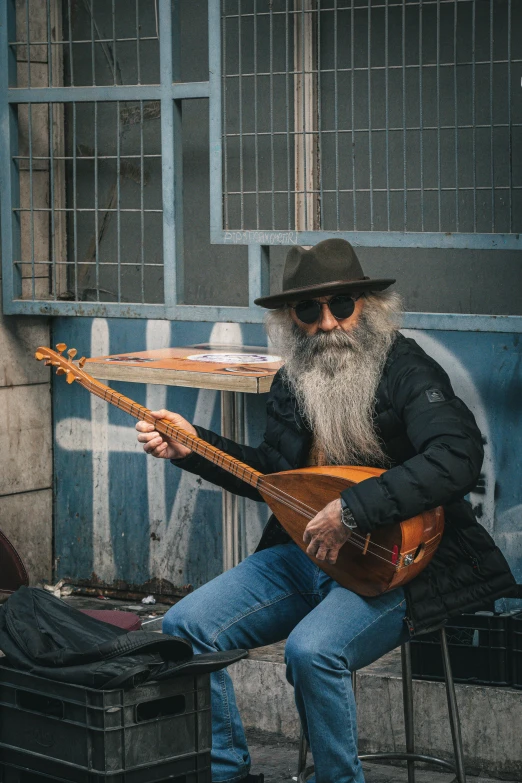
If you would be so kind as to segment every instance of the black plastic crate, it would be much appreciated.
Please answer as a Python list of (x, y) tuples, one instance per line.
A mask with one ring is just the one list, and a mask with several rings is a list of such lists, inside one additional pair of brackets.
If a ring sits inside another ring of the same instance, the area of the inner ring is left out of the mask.
[[(509, 639), (510, 618), (508, 614), (479, 613), (477, 614), (465, 614), (449, 620), (446, 625), (446, 633), (454, 681), (481, 684), (508, 685), (511, 681)], [(421, 636), (412, 640), (411, 647), (413, 676), (418, 679), (437, 680), (444, 680), (439, 631)]]
[(512, 687), (522, 689), (522, 612), (514, 614), (511, 618), (511, 652), (512, 674)]
[[(96, 690), (49, 680), (0, 665), (0, 763), (21, 767), (76, 783), (104, 780), (114, 783), (134, 781), (138, 783), (163, 780), (151, 768), (185, 757), (211, 752), (210, 679), (208, 674), (197, 676), (182, 676), (159, 682), (149, 682), (130, 690)], [(131, 773), (144, 772), (134, 779)], [(23, 763), (18, 758), (17, 753), (22, 753)]]
[[(90, 783), (97, 783), (102, 780), (117, 780), (123, 783), (211, 783), (211, 769), (210, 752), (195, 754), (150, 767), (137, 769), (115, 776), (100, 776), (95, 773), (89, 773), (88, 779)], [(56, 762), (48, 762), (45, 772), (38, 772), (24, 766), (25, 761), (24, 754), (19, 752), (14, 754), (19, 764), (0, 764), (0, 783), (52, 783), (70, 783), (71, 777), (63, 777), (67, 772), (63, 765)]]

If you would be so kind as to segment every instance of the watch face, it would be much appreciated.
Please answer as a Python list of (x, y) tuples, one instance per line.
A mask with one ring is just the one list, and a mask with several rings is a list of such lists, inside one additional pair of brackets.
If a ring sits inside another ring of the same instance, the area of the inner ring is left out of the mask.
[(349, 507), (345, 506), (342, 511), (341, 516), (342, 523), (346, 526), (352, 529), (356, 527), (356, 522), (354, 517)]

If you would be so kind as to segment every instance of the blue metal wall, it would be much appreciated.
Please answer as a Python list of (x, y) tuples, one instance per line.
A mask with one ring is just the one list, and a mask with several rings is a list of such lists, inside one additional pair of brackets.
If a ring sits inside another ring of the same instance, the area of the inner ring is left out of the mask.
[[(139, 585), (154, 577), (168, 579), (176, 588), (189, 583), (197, 586), (221, 572), (221, 490), (177, 469), (168, 462), (147, 458), (136, 440), (135, 421), (117, 409), (91, 396), (79, 386), (67, 387), (55, 376), (53, 394), (55, 429), (56, 532), (57, 575), (113, 583), (120, 581)], [(135, 320), (62, 318), (54, 322), (54, 342), (62, 341), (88, 356), (203, 342), (227, 340), (252, 344), (266, 344), (260, 326)], [(169, 408), (216, 431), (220, 426), (219, 392), (139, 384), (113, 383), (113, 387), (152, 409)], [(262, 439), (264, 398), (248, 395), (249, 441), (255, 443)], [(267, 518), (265, 506), (247, 501), (251, 522), (248, 532), (251, 549)]]
[[(175, 586), (202, 584), (221, 571), (221, 492), (212, 486), (163, 462), (146, 457), (137, 445), (133, 419), (87, 394), (81, 387), (66, 385), (60, 377), (54, 383), (57, 576), (141, 584), (154, 577), (167, 579)], [(432, 330), (408, 332), (448, 371), (456, 391), (473, 410), (484, 436), (486, 455), (480, 485), (471, 497), (481, 520), (504, 551), (519, 581), (522, 582), (522, 499), (520, 489), (522, 461), (522, 339), (520, 334)], [(157, 321), (62, 318), (54, 322), (54, 342), (63, 341), (89, 356), (222, 339), (260, 345), (265, 341), (261, 326)], [(211, 428), (219, 430), (219, 400), (217, 392), (114, 383), (115, 388), (150, 408), (166, 407)], [(265, 396), (248, 395), (247, 415), (250, 444), (259, 442), (263, 433)], [(253, 548), (267, 516), (265, 506), (247, 501), (249, 549)]]

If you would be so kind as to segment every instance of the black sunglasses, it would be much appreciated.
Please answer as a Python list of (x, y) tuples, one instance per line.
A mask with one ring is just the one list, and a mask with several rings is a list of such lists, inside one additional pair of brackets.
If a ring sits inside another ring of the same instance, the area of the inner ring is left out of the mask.
[[(355, 309), (355, 303), (360, 296), (340, 295), (336, 295), (326, 303), (334, 317), (340, 320), (348, 318), (352, 315)], [(291, 305), (297, 316), (300, 321), (309, 325), (314, 323), (320, 318), (322, 311), (322, 303), (313, 299), (298, 302), (296, 305)]]

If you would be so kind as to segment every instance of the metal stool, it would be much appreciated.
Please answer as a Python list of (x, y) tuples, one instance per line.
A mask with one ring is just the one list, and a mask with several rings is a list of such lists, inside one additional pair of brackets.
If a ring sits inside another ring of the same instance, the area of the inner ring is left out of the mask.
[[(407, 760), (408, 783), (415, 783), (415, 762), (428, 762), (438, 765), (444, 769), (453, 772), (456, 776), (452, 783), (466, 783), (466, 775), (464, 767), (461, 731), (453, 679), (446, 636), (444, 627), (439, 629), (450, 725), (452, 736), (454, 752), (454, 764), (432, 756), (415, 753), (414, 734), (413, 686), (410, 643), (406, 643), (401, 646), (402, 677), (404, 714), (406, 741), (406, 752), (384, 752), (368, 754), (360, 756), (360, 760)], [(298, 783), (305, 783), (315, 770), (313, 766), (306, 768), (306, 761), (308, 750), (308, 743), (301, 728), (297, 776)], [(356, 671), (351, 674), (354, 697), (356, 694)]]

